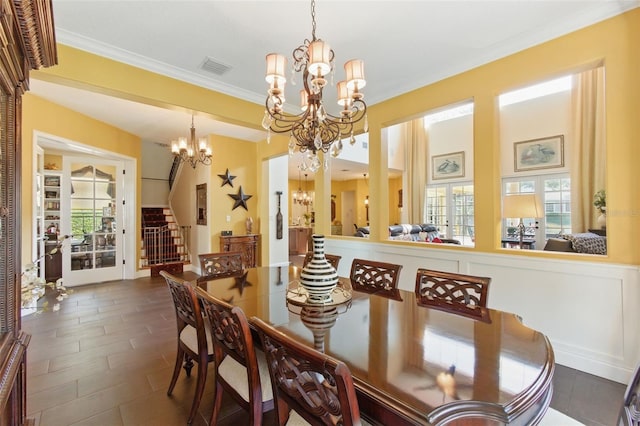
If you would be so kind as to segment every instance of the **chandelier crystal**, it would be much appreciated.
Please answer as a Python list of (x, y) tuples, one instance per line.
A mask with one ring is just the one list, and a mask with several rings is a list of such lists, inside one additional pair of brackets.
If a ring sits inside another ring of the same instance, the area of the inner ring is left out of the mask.
[(172, 152), (175, 158), (178, 158), (182, 164), (182, 162), (190, 164), (192, 168), (196, 168), (198, 161), (204, 165), (210, 165), (211, 163), (212, 151), (209, 145), (206, 137), (202, 137), (196, 140), (194, 123), (194, 117), (192, 114), (192, 120), (189, 140), (185, 137), (181, 137), (176, 141), (172, 141), (171, 146)]
[(327, 158), (322, 164), (317, 155), (319, 150), (327, 154), (331, 149), (331, 155), (336, 158), (342, 150), (342, 139), (349, 136), (352, 144), (355, 139), (353, 134), (354, 124), (364, 119), (364, 132), (369, 131), (366, 116), (367, 106), (360, 91), (366, 84), (363, 61), (359, 59), (350, 60), (344, 64), (346, 79), (337, 83), (338, 103), (342, 108), (339, 115), (333, 115), (327, 112), (323, 103), (323, 91), (330, 73), (333, 80), (334, 68), (334, 52), (327, 43), (316, 37), (315, 0), (311, 0), (312, 34), (311, 40), (305, 39), (302, 45), (293, 50), (293, 63), (291, 67), (291, 83), (295, 85), (295, 74), (301, 72), (304, 89), (300, 90), (301, 114), (291, 114), (284, 111), (285, 96), (284, 92), (286, 80), (285, 73), (287, 61), (284, 55), (273, 53), (266, 55), (267, 69), (265, 78), (269, 86), (262, 125), (268, 132), (267, 141), (270, 142), (271, 132), (280, 133), (290, 133), (288, 148), (291, 156), (296, 150), (306, 154), (300, 167), (303, 171), (308, 169), (315, 173), (322, 165), (326, 170), (328, 166)]

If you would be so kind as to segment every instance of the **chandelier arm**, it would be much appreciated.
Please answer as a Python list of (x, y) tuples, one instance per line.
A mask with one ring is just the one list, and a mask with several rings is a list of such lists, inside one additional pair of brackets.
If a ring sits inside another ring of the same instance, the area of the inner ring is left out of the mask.
[(296, 115), (279, 113), (274, 115), (274, 114), (269, 113), (273, 120), (272, 120), (270, 128), (272, 132), (279, 133), (285, 133), (290, 132), (295, 125), (302, 122), (306, 122), (310, 113), (308, 110)]
[(305, 39), (302, 45), (298, 46), (297, 48), (293, 50), (292, 54), (293, 60), (294, 58), (293, 68), (295, 72), (302, 72), (304, 68), (305, 72), (308, 60), (307, 55), (308, 47), (311, 42), (312, 41)]

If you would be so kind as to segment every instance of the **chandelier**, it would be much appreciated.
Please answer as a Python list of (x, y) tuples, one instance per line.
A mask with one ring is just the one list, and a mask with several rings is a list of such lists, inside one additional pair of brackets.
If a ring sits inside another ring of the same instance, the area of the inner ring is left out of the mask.
[(307, 190), (307, 175), (305, 172), (305, 191), (303, 192), (300, 185), (300, 173), (299, 176), (299, 186), (297, 192), (293, 192), (293, 200), (294, 204), (298, 204), (308, 206), (313, 204), (313, 199), (309, 194)]
[[(330, 74), (333, 81), (334, 67), (334, 52), (327, 43), (316, 37), (315, 0), (311, 0), (312, 35), (311, 40), (305, 39), (302, 45), (293, 50), (293, 63), (291, 69), (291, 83), (295, 86), (295, 75), (301, 71), (304, 89), (300, 90), (301, 110), (299, 114), (286, 113), (283, 109), (285, 98), (284, 91), (286, 80), (285, 75), (286, 59), (282, 54), (271, 53), (266, 56), (267, 69), (265, 78), (269, 86), (262, 126), (268, 131), (267, 142), (270, 142), (271, 132), (280, 133), (290, 133), (288, 148), (291, 156), (297, 150), (302, 153), (307, 152), (307, 157), (300, 166), (303, 171), (308, 169), (315, 173), (321, 166), (318, 151), (326, 153), (330, 150), (332, 156), (337, 157), (342, 150), (342, 139), (349, 136), (351, 145), (356, 142), (353, 134), (354, 124), (364, 119), (364, 132), (368, 131), (366, 112), (367, 106), (360, 91), (366, 84), (363, 61), (359, 59), (350, 60), (344, 64), (346, 79), (337, 83), (338, 103), (342, 108), (339, 115), (333, 115), (327, 112), (323, 103), (323, 89), (327, 83), (326, 77)], [(328, 163), (325, 157), (324, 168), (328, 169)]]
[(185, 137), (181, 137), (176, 141), (172, 141), (171, 146), (172, 152), (175, 158), (179, 159), (180, 162), (189, 163), (194, 170), (198, 162), (202, 163), (204, 165), (210, 165), (211, 163), (212, 151), (208, 144), (206, 137), (201, 137), (197, 142), (196, 140), (194, 122), (194, 117), (192, 114), (192, 120), (189, 140)]

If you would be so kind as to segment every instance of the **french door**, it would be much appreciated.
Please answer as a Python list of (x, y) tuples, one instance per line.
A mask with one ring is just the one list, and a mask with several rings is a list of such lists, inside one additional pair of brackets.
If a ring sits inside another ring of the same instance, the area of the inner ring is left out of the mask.
[(62, 234), (70, 236), (70, 242), (63, 250), (63, 270), (64, 284), (68, 286), (123, 279), (123, 231), (122, 224), (123, 176), (121, 163), (92, 157), (69, 157), (65, 156), (63, 160), (62, 215)]

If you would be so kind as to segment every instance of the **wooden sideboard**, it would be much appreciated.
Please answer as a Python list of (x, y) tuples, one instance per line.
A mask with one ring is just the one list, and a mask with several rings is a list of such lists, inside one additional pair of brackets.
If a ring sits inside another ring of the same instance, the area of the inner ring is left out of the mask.
[(244, 267), (256, 267), (257, 265), (258, 242), (259, 236), (258, 234), (248, 234), (250, 235), (226, 236), (220, 236), (220, 251), (224, 252), (237, 251), (242, 253)]

